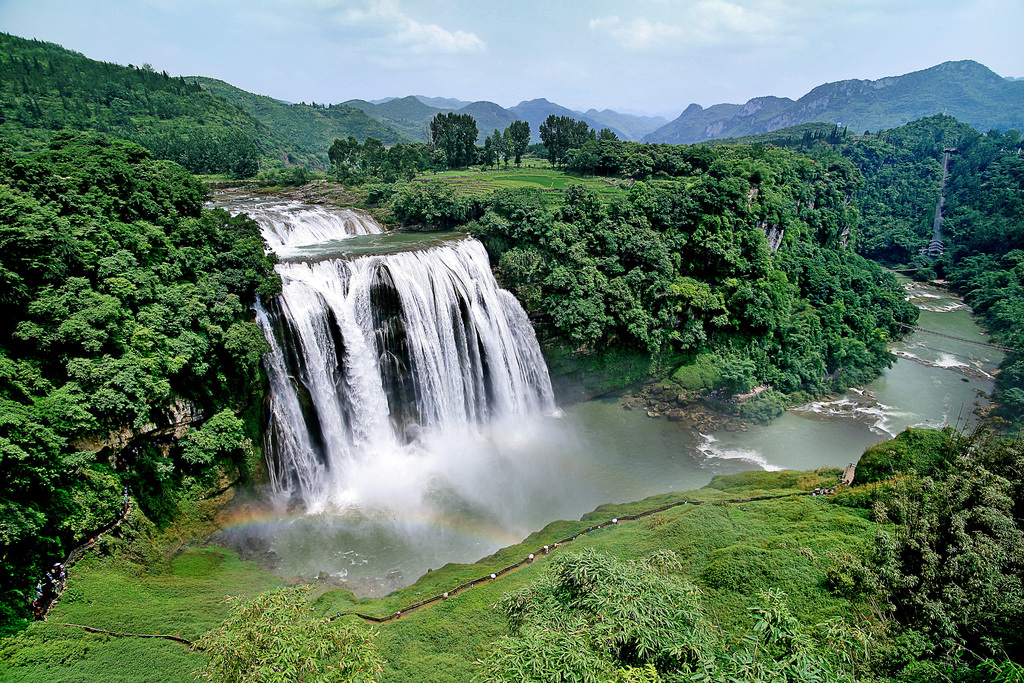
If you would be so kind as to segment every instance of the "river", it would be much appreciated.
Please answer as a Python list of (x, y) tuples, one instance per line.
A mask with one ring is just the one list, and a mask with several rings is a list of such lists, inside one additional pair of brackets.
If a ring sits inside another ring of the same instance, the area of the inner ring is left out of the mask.
[[(864, 449), (909, 427), (967, 423), (974, 410), (985, 405), (1002, 354), (990, 346), (961, 301), (936, 288), (902, 280), (910, 298), (921, 310), (920, 326), (926, 330), (975, 342), (971, 343), (919, 331), (891, 347), (899, 360), (867, 387), (791, 409), (769, 425), (703, 434), (662, 418), (649, 418), (644, 410), (626, 410), (618, 397), (598, 399), (531, 416), (514, 415), (435, 432), (425, 429), (414, 448), (405, 447), (366, 459), (348, 471), (347, 505), (322, 508), (315, 515), (302, 508), (268, 505), (266, 492), (255, 492), (252, 504), (240, 506), (224, 534), (228, 542), (262, 549), (264, 558), (276, 558), (276, 571), (284, 576), (329, 574), (361, 595), (381, 595), (408, 584), (427, 571), (450, 562), (472, 562), (558, 519), (575, 519), (602, 504), (635, 501), (654, 494), (703, 487), (715, 475), (753, 469), (807, 469), (855, 463)], [(377, 234), (344, 239), (348, 255), (407, 249), (439, 244), (436, 237)], [(324, 248), (309, 247), (282, 256), (313, 262), (337, 252), (337, 243)]]

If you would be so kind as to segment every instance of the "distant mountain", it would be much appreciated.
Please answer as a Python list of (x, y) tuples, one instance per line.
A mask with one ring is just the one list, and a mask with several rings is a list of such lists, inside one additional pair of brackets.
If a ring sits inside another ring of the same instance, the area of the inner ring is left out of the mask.
[(470, 114), (476, 120), (481, 142), (487, 136), (493, 133), (495, 129), (503, 131), (514, 121), (520, 119), (513, 112), (494, 103), (485, 101), (480, 101), (468, 104), (456, 112), (460, 114)]
[(613, 126), (608, 125), (586, 114), (563, 107), (542, 98), (524, 101), (511, 108), (512, 112), (520, 118), (529, 122), (533, 142), (540, 142), (539, 127), (549, 115), (564, 116), (584, 121), (593, 129), (611, 128), (619, 138), (624, 140), (631, 139), (624, 132)]
[(617, 112), (609, 109), (598, 111), (592, 108), (586, 111), (583, 115), (601, 124), (601, 127), (605, 127), (620, 131), (626, 135), (625, 139), (637, 141), (641, 139), (648, 134), (667, 124), (668, 120), (660, 116), (639, 116)]
[(426, 105), (441, 109), (450, 110), (458, 110), (472, 103), (472, 102), (452, 98), (428, 97), (417, 94), (416, 98)]
[[(361, 100), (350, 100), (342, 104), (360, 110), (379, 122), (394, 128), (411, 140), (419, 142), (427, 141), (430, 120), (438, 114), (455, 111), (472, 115), (476, 121), (479, 134), (478, 143), (482, 144), (484, 139), (496, 129), (503, 130), (513, 121), (518, 118), (514, 113), (494, 103), (483, 101), (470, 103), (442, 98), (427, 98), (420, 96), (407, 96), (376, 104)], [(441, 108), (427, 104), (423, 100), (461, 104), (460, 108), (448, 107)]]
[(479, 134), (478, 145), (496, 129), (503, 130), (515, 120), (523, 119), (530, 123), (533, 142), (540, 142), (539, 126), (549, 115), (564, 116), (584, 121), (593, 129), (611, 128), (622, 140), (639, 140), (645, 135), (665, 125), (668, 121), (664, 117), (637, 116), (606, 109), (602, 111), (591, 109), (584, 113), (561, 106), (544, 99), (525, 101), (509, 109), (488, 101), (468, 102), (453, 98), (428, 97), (418, 95), (399, 98), (386, 98), (374, 101), (352, 100), (341, 103), (359, 109), (381, 123), (394, 127), (412, 140), (423, 142), (427, 141), (427, 124), (438, 113), (450, 112), (469, 113), (477, 122)]
[(675, 120), (644, 137), (643, 142), (690, 143), (717, 138), (753, 135), (810, 122), (838, 123), (855, 132), (892, 128), (923, 117), (940, 113), (948, 114), (983, 131), (994, 129), (1024, 129), (1024, 81), (1008, 81), (977, 62), (957, 60), (905, 75), (873, 80), (846, 80), (818, 86), (795, 102), (785, 98), (761, 97), (750, 100), (746, 105), (722, 104), (704, 109), (693, 103)]
[(188, 77), (187, 81), (199, 83), (203, 89), (240, 107), (278, 134), (317, 154), (323, 163), (328, 163), (327, 152), (336, 137), (343, 139), (351, 135), (362, 141), (369, 137), (373, 137), (388, 145), (407, 140), (400, 132), (379, 122), (359, 109), (342, 105), (318, 106), (302, 104), (284, 104), (272, 98), (251, 93), (219, 80), (205, 77)]
[(341, 105), (353, 107), (362, 111), (380, 123), (398, 130), (401, 134), (410, 140), (417, 142), (427, 142), (427, 126), (431, 118), (443, 110), (423, 103), (415, 95), (401, 98), (395, 98), (379, 104), (375, 104), (362, 100), (348, 100)]

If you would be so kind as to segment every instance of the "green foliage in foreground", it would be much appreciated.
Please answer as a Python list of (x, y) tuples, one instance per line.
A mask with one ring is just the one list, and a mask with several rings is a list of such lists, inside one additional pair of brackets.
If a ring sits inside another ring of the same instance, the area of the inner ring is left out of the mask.
[[(884, 453), (885, 468), (895, 468), (895, 477), (874, 486), (873, 516), (880, 525), (872, 546), (861, 553), (839, 553), (829, 572), (830, 582), (848, 596), (868, 596), (880, 621), (875, 673), (903, 680), (978, 680), (975, 676), (986, 669), (1020, 670), (1024, 657), (1024, 441), (999, 439), (981, 429), (969, 435), (935, 431), (934, 438), (924, 438), (917, 429), (894, 451), (906, 457)], [(874, 461), (883, 454), (869, 452)]]
[[(169, 548), (152, 542), (153, 528), (136, 511), (131, 516), (123, 539), (107, 537), (94, 552), (71, 569), (68, 588), (46, 622), (33, 622), (27, 629), (0, 641), (0, 680), (30, 683), (77, 683), (96, 680), (106, 683), (132, 683), (143, 681), (189, 683), (195, 680), (193, 673), (207, 661), (207, 656), (180, 643), (161, 639), (127, 638), (88, 632), (61, 623), (82, 624), (119, 633), (170, 634), (194, 641), (221, 625), (229, 617), (231, 605), (281, 587), (281, 579), (258, 570), (253, 562), (241, 562), (235, 552), (221, 548), (189, 549), (167, 560)], [(235, 596), (232, 602), (225, 601), (225, 595)]]
[(218, 628), (204, 635), (197, 644), (210, 658), (198, 675), (200, 679), (229, 683), (244, 681), (267, 683), (292, 681), (314, 683), (336, 681), (373, 683), (383, 667), (372, 641), (372, 634), (364, 627), (351, 627), (314, 616), (306, 598), (307, 588), (283, 588), (234, 605), (229, 618)]
[[(253, 463), (244, 429), (233, 413), (245, 410), (259, 393), (259, 357), (266, 343), (249, 310), (258, 292), (270, 295), (280, 286), (257, 225), (246, 218), (202, 210), (206, 189), (178, 165), (155, 160), (140, 146), (102, 136), (62, 131), (43, 150), (18, 158), (0, 150), (0, 515), (0, 624), (9, 625), (27, 612), (31, 589), (46, 563), (61, 557), (88, 533), (110, 521), (120, 508), (121, 486), (129, 484), (137, 501), (162, 525), (174, 516), (179, 491), (210, 483), (223, 467), (242, 470)], [(165, 421), (163, 411), (187, 401), (211, 421), (188, 439), (185, 457), (142, 442), (130, 474), (113, 472), (117, 453), (85, 451), (76, 438)]]
[(542, 577), (525, 589), (504, 595), (499, 607), (508, 620), (511, 633), (491, 647), (475, 680), (488, 683), (531, 681), (564, 681), (569, 682), (638, 681), (851, 681), (855, 636), (840, 619), (817, 625), (819, 638), (814, 638), (787, 609), (784, 593), (769, 590), (759, 594), (759, 604), (751, 609), (754, 624), (736, 649), (726, 647), (723, 635), (704, 606), (701, 591), (674, 575), (682, 567), (673, 552), (663, 551), (637, 561), (621, 561), (593, 550), (559, 557), (551, 563)]
[[(682, 680), (959, 681), (1013, 680), (1021, 669), (1021, 501), (1024, 496), (1024, 460), (1019, 443), (939, 434), (951, 460), (928, 477), (906, 474), (840, 491), (834, 498), (793, 495), (835, 483), (838, 469), (809, 472), (753, 472), (717, 477), (702, 490), (662, 495), (634, 503), (603, 506), (578, 521), (559, 521), (473, 565), (446, 565), (386, 598), (357, 600), (347, 591), (328, 591), (311, 604), (279, 594), (247, 604), (248, 596), (278, 585), (273, 577), (244, 569), (231, 553), (219, 549), (193, 550), (167, 561), (139, 526), (101, 546), (102, 557), (80, 565), (53, 619), (2, 642), (0, 656), (13, 663), (8, 677), (16, 681), (79, 680), (72, 672), (94, 675), (105, 667), (124, 667), (109, 679), (186, 681), (207, 659), (174, 643), (117, 640), (60, 629), (59, 619), (118, 631), (165, 632), (226, 642), (252, 624), (257, 631), (268, 626), (273, 610), (292, 610), (276, 623), (297, 622), (260, 641), (268, 650), (301, 651), (326, 616), (352, 611), (382, 615), (502, 567), (595, 523), (684, 500), (703, 501), (594, 531), (516, 571), (381, 625), (375, 640), (383, 666), (380, 681), (586, 680), (652, 682)], [(219, 597), (243, 594), (235, 606), (274, 605), (225, 624), (229, 606)], [(374, 661), (365, 636), (357, 636), (357, 650)], [(322, 645), (338, 634), (335, 620)], [(932, 440), (915, 440), (922, 454)], [(688, 666), (698, 678), (680, 677)]]

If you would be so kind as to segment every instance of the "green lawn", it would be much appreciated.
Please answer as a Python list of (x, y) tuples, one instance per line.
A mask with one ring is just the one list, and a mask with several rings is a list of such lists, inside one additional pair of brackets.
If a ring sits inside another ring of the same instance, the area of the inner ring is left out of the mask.
[(46, 622), (34, 622), (26, 631), (0, 642), (0, 681), (61, 683), (84, 682), (193, 681), (191, 673), (205, 662), (203, 654), (191, 652), (187, 645), (164, 639), (124, 638), (90, 632), (61, 623), (78, 624), (120, 633), (171, 634), (193, 641), (206, 631), (220, 624), (228, 615), (227, 595), (250, 597), (281, 586), (281, 578), (259, 571), (253, 562), (242, 562), (233, 551), (219, 548), (190, 549), (172, 559), (165, 570), (151, 573), (120, 558), (116, 546), (110, 556), (89, 555), (71, 569), (68, 587)]

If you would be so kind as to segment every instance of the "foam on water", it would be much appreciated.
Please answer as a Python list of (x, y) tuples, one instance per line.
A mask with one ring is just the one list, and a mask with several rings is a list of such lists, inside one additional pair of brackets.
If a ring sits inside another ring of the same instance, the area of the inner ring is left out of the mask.
[(892, 437), (896, 435), (891, 425), (891, 419), (899, 415), (892, 407), (879, 403), (870, 392), (855, 389), (846, 395), (837, 399), (814, 401), (790, 409), (795, 413), (827, 419), (843, 419), (856, 420), (868, 425), (872, 432), (879, 435)]
[(732, 461), (742, 461), (756, 466), (765, 471), (779, 471), (783, 468), (770, 464), (763, 455), (757, 451), (738, 447), (733, 444), (722, 444), (715, 436), (699, 433), (701, 440), (694, 447), (696, 451), (704, 460), (706, 464), (711, 460)]

